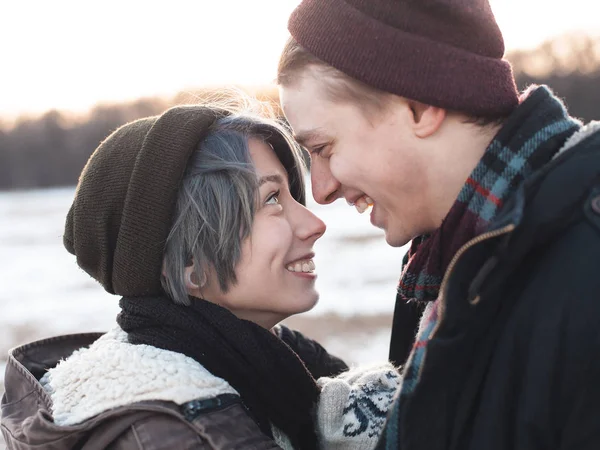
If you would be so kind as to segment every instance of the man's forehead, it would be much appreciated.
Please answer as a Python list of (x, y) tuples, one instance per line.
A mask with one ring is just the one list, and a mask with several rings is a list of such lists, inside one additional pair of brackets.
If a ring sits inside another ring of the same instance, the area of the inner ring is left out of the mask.
[(289, 86), (280, 87), (280, 99), (283, 111), (289, 122), (293, 130), (295, 140), (302, 145), (315, 140), (325, 138), (327, 134), (332, 108), (336, 106), (329, 103), (322, 92), (315, 90), (315, 86), (316, 81), (311, 77), (303, 77), (303, 80)]
[(280, 86), (279, 91), (281, 105), (286, 115), (291, 114), (293, 115), (303, 113), (310, 112), (311, 116), (321, 108), (321, 104), (327, 97), (326, 92), (323, 88), (322, 81), (313, 76), (305, 75), (301, 76), (292, 83)]

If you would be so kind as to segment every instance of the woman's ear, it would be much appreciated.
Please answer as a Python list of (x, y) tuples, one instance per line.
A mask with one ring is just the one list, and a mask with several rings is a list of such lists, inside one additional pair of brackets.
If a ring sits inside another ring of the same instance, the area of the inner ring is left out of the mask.
[(192, 263), (192, 265), (186, 267), (184, 272), (186, 288), (190, 294), (198, 291), (205, 286), (206, 282), (206, 277), (204, 274), (200, 279), (196, 272), (195, 267)]
[(412, 112), (413, 120), (412, 127), (415, 134), (418, 138), (425, 138), (434, 134), (441, 126), (446, 116), (446, 109), (424, 104), (416, 101), (409, 100), (408, 103)]

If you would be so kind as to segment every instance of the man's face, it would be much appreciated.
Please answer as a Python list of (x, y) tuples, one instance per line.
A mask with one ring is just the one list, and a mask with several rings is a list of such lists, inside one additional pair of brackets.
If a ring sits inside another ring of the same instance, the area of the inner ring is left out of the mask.
[(311, 75), (310, 70), (292, 85), (281, 88), (280, 93), (282, 107), (298, 141), (309, 151), (311, 159), (311, 179), (313, 195), (319, 204), (328, 204), (342, 197), (359, 209), (365, 199), (373, 205), (370, 218), (373, 225), (385, 230), (387, 243), (393, 246), (402, 246), (414, 237), (432, 231), (438, 226), (432, 218), (427, 165), (428, 153), (419, 143), (411, 128), (411, 111), (406, 102), (399, 98), (383, 111), (376, 114), (367, 112), (351, 102), (334, 102), (326, 94), (322, 79), (317, 75)]

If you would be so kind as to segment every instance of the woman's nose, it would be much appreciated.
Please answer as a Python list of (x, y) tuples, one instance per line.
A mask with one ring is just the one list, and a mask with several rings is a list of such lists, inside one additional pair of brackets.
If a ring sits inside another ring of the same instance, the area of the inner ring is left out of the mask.
[(299, 208), (297, 210), (295, 231), (299, 239), (304, 240), (312, 240), (313, 242), (320, 238), (326, 231), (326, 224), (310, 210), (302, 205), (298, 204)]

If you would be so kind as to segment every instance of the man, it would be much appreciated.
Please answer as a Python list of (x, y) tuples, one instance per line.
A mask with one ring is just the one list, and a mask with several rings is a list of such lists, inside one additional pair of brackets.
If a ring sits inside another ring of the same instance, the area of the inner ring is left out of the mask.
[(280, 58), (278, 77), (283, 110), (298, 140), (310, 153), (313, 196), (322, 205), (343, 198), (362, 213), (371, 205), (371, 222), (385, 231), (387, 243), (398, 247), (412, 240), (399, 283), (390, 352), (391, 361), (403, 365), (403, 382), (390, 413), (378, 448), (429, 449), (501, 449), (600, 448), (600, 184), (600, 122), (583, 125), (570, 115), (548, 87), (533, 87), (518, 95), (510, 65), (504, 58), (504, 41), (487, 0), (303, 0), (289, 19), (290, 38)]

